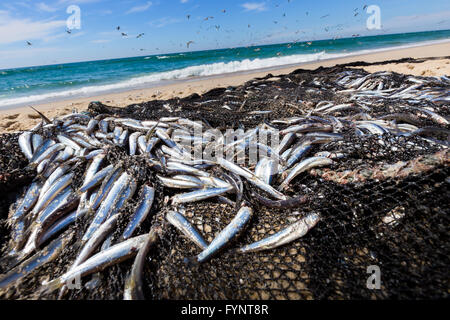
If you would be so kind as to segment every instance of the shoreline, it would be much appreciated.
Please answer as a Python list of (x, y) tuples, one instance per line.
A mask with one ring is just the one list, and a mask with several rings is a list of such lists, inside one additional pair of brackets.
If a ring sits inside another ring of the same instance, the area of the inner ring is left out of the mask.
[[(204, 78), (187, 79), (179, 80), (169, 84), (157, 85), (153, 87), (116, 92), (86, 97), (69, 99), (46, 103), (38, 103), (33, 106), (50, 118), (70, 113), (74, 109), (81, 111), (86, 110), (90, 101), (100, 101), (105, 104), (121, 107), (157, 99), (165, 100), (177, 97), (185, 97), (194, 93), (201, 94), (218, 87), (238, 86), (257, 77), (263, 77), (270, 73), (275, 77), (282, 74), (286, 74), (298, 69), (314, 70), (320, 67), (331, 67), (336, 65), (357, 62), (377, 63), (405, 58), (420, 58), (443, 57), (418, 63), (391, 63), (356, 67), (362, 68), (369, 72), (389, 71), (420, 76), (438, 76), (450, 74), (450, 58), (447, 57), (450, 51), (450, 41), (442, 43), (413, 46), (406, 48), (378, 51), (370, 53), (360, 54), (293, 65), (217, 75)], [(39, 122), (39, 116), (28, 107), (6, 107), (0, 110), (0, 133), (13, 132), (28, 129)]]

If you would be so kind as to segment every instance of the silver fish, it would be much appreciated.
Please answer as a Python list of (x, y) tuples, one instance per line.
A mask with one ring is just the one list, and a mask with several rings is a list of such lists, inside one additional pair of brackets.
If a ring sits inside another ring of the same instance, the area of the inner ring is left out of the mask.
[(55, 240), (48, 245), (45, 249), (41, 250), (32, 257), (10, 270), (7, 274), (0, 276), (0, 289), (3, 289), (11, 285), (32, 272), (32, 271), (53, 260), (59, 256), (65, 246), (68, 242), (68, 239), (62, 236)]
[(151, 208), (153, 203), (155, 190), (151, 186), (144, 185), (141, 192), (140, 201), (135, 212), (130, 219), (130, 221), (127, 226), (123, 234), (122, 235), (122, 239), (127, 239), (131, 237), (136, 229), (146, 218)]
[(125, 281), (124, 296), (124, 300), (144, 300), (143, 287), (142, 275), (145, 263), (145, 259), (151, 246), (157, 241), (158, 237), (156, 231), (152, 228), (147, 236), (147, 238), (144, 243), (139, 250), (132, 267), (130, 273)]
[(70, 148), (76, 151), (79, 151), (81, 148), (81, 146), (79, 145), (69, 137), (66, 136), (62, 134), (61, 134), (57, 136), (57, 138), (60, 142), (61, 143)]
[(114, 208), (116, 204), (120, 199), (121, 194), (123, 193), (131, 179), (131, 178), (127, 173), (123, 173), (115, 183), (108, 194), (105, 199), (100, 206), (94, 218), (83, 237), (82, 236), (82, 241), (87, 241), (98, 228), (105, 220)]
[(10, 218), (13, 222), (18, 220), (22, 218), (33, 206), (37, 201), (42, 188), (42, 183), (38, 181), (34, 181), (29, 187), (21, 203), (17, 208)]
[(293, 179), (301, 173), (315, 167), (330, 165), (330, 164), (334, 163), (334, 161), (328, 158), (320, 157), (313, 157), (306, 159), (301, 162), (293, 168), (286, 178), (281, 184), (278, 189), (281, 190), (285, 189), (292, 179)]
[(208, 177), (209, 175), (210, 177), (209, 173), (203, 171), (187, 165), (177, 162), (175, 162), (169, 161), (166, 166), (167, 170), (178, 172), (181, 172), (198, 176)]
[(272, 249), (291, 242), (307, 234), (320, 220), (320, 216), (316, 213), (311, 213), (306, 216), (282, 230), (268, 237), (261, 240), (245, 246), (237, 250), (242, 253), (251, 252), (255, 252), (270, 249)]
[(158, 178), (165, 187), (182, 189), (201, 188), (203, 187), (203, 184), (200, 180), (199, 182), (195, 181), (190, 181), (183, 179), (184, 180), (172, 178), (168, 178), (157, 175)]
[(80, 187), (79, 192), (83, 193), (97, 186), (101, 183), (102, 183), (105, 178), (111, 173), (114, 168), (113, 165), (109, 165), (98, 172), (87, 181)]
[(41, 146), (44, 140), (43, 139), (41, 135), (37, 134), (33, 134), (31, 139), (32, 143), (32, 148), (34, 153), (40, 146)]
[(79, 265), (51, 282), (44, 284), (45, 289), (41, 292), (48, 294), (68, 283), (74, 279), (83, 277), (90, 274), (100, 271), (110, 266), (118, 263), (135, 256), (147, 239), (149, 235), (142, 235), (124, 241), (94, 255)]
[(103, 181), (101, 185), (93, 202), (91, 205), (90, 209), (92, 210), (96, 210), (100, 205), (103, 201), (103, 200), (109, 193), (114, 184), (114, 183), (121, 174), (123, 170), (121, 167), (121, 162), (114, 167), (114, 168), (106, 177)]
[(33, 157), (33, 152), (31, 138), (33, 133), (26, 131), (19, 136), (18, 142), (22, 152), (27, 158), (29, 160), (31, 160)]
[(198, 263), (204, 262), (209, 259), (222, 248), (229, 243), (230, 240), (234, 238), (240, 233), (241, 233), (251, 219), (253, 212), (251, 208), (244, 206), (238, 211), (236, 215), (232, 220), (216, 237), (195, 259)]
[(287, 198), (286, 196), (276, 190), (272, 187), (261, 180), (253, 174), (250, 170), (242, 168), (223, 158), (218, 158), (218, 164), (224, 168), (238, 175), (242, 176), (250, 182), (259, 188), (265, 191), (274, 197), (280, 200), (286, 200)]
[(204, 250), (209, 245), (203, 238), (197, 230), (189, 222), (181, 213), (174, 211), (169, 211), (166, 215), (166, 220), (182, 233), (190, 240), (202, 249)]
[(85, 209), (80, 211), (75, 211), (71, 213), (57, 222), (50, 228), (44, 233), (43, 233), (41, 237), (36, 239), (36, 246), (38, 247), (57, 234), (62, 231), (71, 224), (75, 222), (77, 220), (83, 217), (88, 211), (89, 210)]
[(179, 194), (172, 197), (172, 204), (177, 204), (181, 203), (194, 202), (203, 200), (221, 195), (233, 190), (233, 186), (231, 186), (227, 188), (216, 188), (204, 189), (191, 192), (187, 193)]
[(137, 139), (143, 134), (140, 132), (134, 132), (136, 133), (132, 133), (129, 137), (129, 154), (132, 155), (136, 155), (137, 145)]
[(71, 183), (73, 175), (74, 174), (70, 173), (61, 177), (57, 180), (55, 182), (45, 193), (38, 201), (32, 211), (33, 216), (34, 216), (42, 210), (44, 206), (48, 205), (48, 203), (54, 199), (60, 192), (62, 190), (68, 186)]
[(32, 159), (30, 162), (31, 165), (37, 165), (44, 160), (49, 159), (55, 154), (59, 151), (64, 149), (66, 147), (62, 144), (58, 144), (60, 143), (56, 144), (55, 144), (50, 147), (38, 157), (36, 159)]

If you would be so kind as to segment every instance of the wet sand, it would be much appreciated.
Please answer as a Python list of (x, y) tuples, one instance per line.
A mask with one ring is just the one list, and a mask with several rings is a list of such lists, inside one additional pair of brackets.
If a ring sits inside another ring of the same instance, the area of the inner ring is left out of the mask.
[[(330, 67), (335, 65), (356, 62), (376, 63), (405, 58), (418, 58), (443, 57), (421, 62), (387, 63), (365, 66), (355, 66), (358, 68), (362, 68), (369, 72), (389, 71), (418, 76), (435, 76), (450, 75), (450, 42), (403, 49), (399, 49), (327, 60), (268, 70), (245, 73), (231, 74), (217, 76), (206, 79), (188, 80), (146, 89), (133, 90), (125, 92), (107, 94), (86, 98), (80, 98), (36, 105), (33, 106), (50, 118), (70, 113), (74, 109), (81, 111), (87, 109), (90, 101), (100, 101), (107, 105), (122, 107), (157, 99), (162, 100), (178, 97), (185, 97), (195, 93), (202, 94), (216, 87), (238, 86), (256, 77), (262, 77), (270, 73), (275, 76), (289, 73), (299, 68), (313, 70), (322, 67)], [(39, 116), (28, 107), (15, 108), (0, 110), (0, 133), (13, 132), (29, 129), (39, 122)]]

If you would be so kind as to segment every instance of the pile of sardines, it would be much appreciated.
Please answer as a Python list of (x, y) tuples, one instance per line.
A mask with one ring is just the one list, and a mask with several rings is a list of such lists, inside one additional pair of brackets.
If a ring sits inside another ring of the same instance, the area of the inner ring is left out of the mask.
[[(76, 260), (68, 262), (65, 274), (42, 284), (42, 294), (58, 290), (61, 298), (72, 288), (75, 281), (129, 258), (135, 258), (134, 263), (125, 283), (124, 299), (142, 299), (142, 270), (150, 247), (157, 244), (158, 230), (152, 227), (147, 234), (136, 234), (143, 222), (147, 219), (155, 198), (155, 183), (160, 184), (173, 195), (165, 200), (164, 219), (198, 247), (198, 256), (185, 258), (187, 264), (205, 263), (245, 229), (253, 215), (252, 205), (243, 198), (244, 191), (248, 191), (254, 200), (270, 208), (294, 208), (312, 200), (304, 196), (290, 197), (285, 194), (293, 180), (315, 167), (331, 167), (346, 158), (346, 152), (324, 151), (329, 143), (336, 144), (343, 140), (343, 132), (350, 128), (355, 135), (376, 137), (381, 145), (396, 136), (416, 136), (440, 148), (448, 148), (448, 119), (429, 106), (423, 107), (416, 103), (425, 101), (443, 105), (449, 101), (448, 91), (432, 89), (432, 81), (450, 83), (448, 78), (412, 79), (408, 86), (393, 89), (382, 73), (370, 74), (363, 77), (347, 70), (336, 81), (343, 94), (349, 94), (348, 103), (336, 105), (324, 100), (300, 116), (264, 122), (253, 128), (246, 128), (245, 133), (232, 143), (220, 139), (211, 139), (211, 129), (224, 133), (224, 129), (213, 128), (207, 123), (179, 117), (167, 117), (143, 121), (102, 114), (93, 116), (88, 113), (74, 113), (50, 120), (41, 114), (42, 120), (36, 127), (19, 135), (19, 146), (37, 175), (23, 195), (12, 207), (8, 219), (11, 232), (8, 253), (1, 259), (9, 263), (10, 270), (0, 277), (0, 291), (6, 289), (41, 266), (56, 259), (68, 242), (63, 231), (81, 219), (88, 221), (84, 234), (80, 240)], [(184, 203), (214, 199), (235, 207), (235, 217), (209, 244), (184, 216)], [(319, 213), (309, 213), (275, 234), (236, 249), (236, 253), (246, 253), (272, 249), (294, 241), (306, 235), (322, 218)], [(158, 181), (140, 182), (128, 171), (121, 158), (115, 163), (108, 163), (106, 156), (111, 147), (126, 150), (127, 156), (145, 158), (149, 167), (154, 170)], [(375, 100), (396, 98), (408, 101), (403, 112), (373, 117), (370, 110)], [(134, 210), (126, 219), (128, 224), (119, 239), (111, 237), (131, 198), (137, 199)], [(214, 149), (221, 146), (227, 157), (219, 156), (208, 159), (203, 156), (196, 157), (195, 148)], [(73, 184), (74, 170), (81, 162), (87, 164), (82, 183), (75, 189)], [(253, 148), (264, 151), (265, 156), (259, 155), (255, 164), (250, 164), (248, 150)], [(278, 135), (278, 145), (271, 145), (259, 136)], [(344, 110), (357, 110), (357, 115), (345, 115)], [(421, 120), (436, 124), (420, 128)], [(447, 140), (433, 138), (434, 133), (447, 136)]]

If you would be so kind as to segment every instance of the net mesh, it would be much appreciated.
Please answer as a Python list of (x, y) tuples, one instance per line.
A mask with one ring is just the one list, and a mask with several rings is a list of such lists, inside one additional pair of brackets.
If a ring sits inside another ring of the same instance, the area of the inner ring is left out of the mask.
[[(164, 214), (168, 209), (163, 198), (176, 193), (163, 188), (142, 160), (131, 159), (119, 150), (111, 150), (107, 158), (112, 164), (120, 158), (130, 167), (136, 168), (137, 185), (150, 181), (157, 190), (151, 217), (139, 228), (141, 233), (147, 232), (153, 224), (162, 226), (159, 242), (149, 253), (144, 271), (144, 293), (147, 299), (410, 299), (447, 298), (450, 290), (449, 281), (449, 159), (447, 150), (418, 137), (399, 137), (384, 134), (381, 144), (379, 137), (357, 136), (352, 128), (343, 128), (345, 141), (318, 146), (316, 151), (344, 152), (347, 156), (326, 169), (314, 169), (297, 177), (286, 192), (290, 196), (307, 195), (310, 200), (296, 209), (273, 209), (262, 206), (249, 195), (253, 187), (245, 182), (245, 198), (255, 211), (246, 232), (210, 261), (197, 266), (186, 265), (184, 258), (199, 254), (199, 249), (163, 220)], [(93, 102), (88, 109), (92, 114), (107, 113), (139, 119), (155, 119), (165, 116), (181, 116), (194, 120), (202, 120), (214, 127), (255, 126), (265, 121), (307, 114), (319, 102), (325, 100), (338, 104), (348, 102), (349, 95), (341, 92), (336, 82), (343, 72), (356, 70), (345, 65), (332, 68), (321, 68), (314, 71), (299, 70), (284, 76), (255, 79), (241, 86), (215, 89), (201, 96), (195, 94), (183, 99), (157, 100), (120, 109)], [(1, 197), (0, 212), (3, 222), (0, 226), (0, 241), (5, 246), (10, 231), (5, 222), (9, 208), (35, 175), (25, 169), (27, 162), (17, 145), (18, 134), (1, 135), (0, 187)], [(3, 294), (3, 298), (30, 298), (53, 299), (58, 295), (35, 296), (43, 279), (52, 279), (63, 273), (76, 257), (77, 241), (86, 230), (88, 222), (82, 219), (65, 232), (72, 238), (59, 257), (27, 276)], [(234, 207), (211, 200), (185, 205), (185, 216), (209, 242), (230, 222), (235, 213)], [(134, 261), (130, 260), (111, 267), (87, 279), (95, 289), (70, 290), (68, 299), (119, 299), (123, 297), (124, 281)], [(254, 253), (241, 254), (232, 249), (265, 238), (311, 212), (321, 213), (322, 219), (305, 237), (276, 249)], [(404, 111), (405, 101), (400, 99), (376, 101), (369, 112), (374, 117)], [(381, 289), (373, 290), (367, 288), (367, 268), (372, 265), (379, 266), (381, 273)], [(386, 76), (391, 87), (400, 86), (408, 76), (397, 74)], [(448, 105), (432, 105), (444, 118), (450, 115)], [(116, 238), (123, 231), (127, 221), (124, 214), (115, 233)], [(420, 126), (437, 125), (423, 116), (420, 120)], [(131, 213), (136, 203), (135, 198), (123, 211)], [(341, 115), (357, 115), (358, 111), (346, 110)], [(259, 110), (272, 110), (267, 114), (253, 114)], [(361, 76), (368, 75), (364, 70), (356, 69)]]

